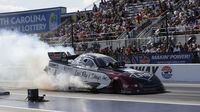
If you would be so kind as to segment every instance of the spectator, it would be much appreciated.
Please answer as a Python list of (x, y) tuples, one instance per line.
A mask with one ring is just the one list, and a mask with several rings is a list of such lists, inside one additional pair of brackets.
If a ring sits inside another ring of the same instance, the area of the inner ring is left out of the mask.
[(173, 51), (173, 52), (177, 53), (175, 52), (180, 52), (181, 50), (179, 46), (180, 45), (176, 45)]

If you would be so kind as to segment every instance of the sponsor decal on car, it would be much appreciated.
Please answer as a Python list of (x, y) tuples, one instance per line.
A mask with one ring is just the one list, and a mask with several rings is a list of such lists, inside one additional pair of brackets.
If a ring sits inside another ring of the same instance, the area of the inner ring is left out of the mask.
[(164, 79), (168, 79), (172, 78), (173, 75), (172, 72), (173, 71), (171, 67), (169, 66), (164, 66), (161, 70), (161, 74)]
[(108, 76), (107, 75), (102, 73), (98, 73), (87, 71), (76, 70), (75, 72), (75, 76), (78, 76), (82, 78), (80, 79), (87, 79), (99, 81), (99, 82), (104, 81), (109, 81), (110, 80)]

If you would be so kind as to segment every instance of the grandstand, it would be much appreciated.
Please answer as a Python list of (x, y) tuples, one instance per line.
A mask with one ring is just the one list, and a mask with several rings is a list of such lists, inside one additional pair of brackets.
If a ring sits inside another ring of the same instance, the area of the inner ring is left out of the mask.
[[(65, 19), (63, 19), (63, 23), (60, 27), (56, 34), (52, 37), (45, 38), (45, 41), (47, 41), (51, 44), (60, 44), (60, 42), (65, 42), (61, 44), (63, 44), (70, 43), (72, 36), (75, 42), (87, 43), (90, 46), (94, 41), (103, 44), (106, 40), (107, 45), (103, 45), (101, 46), (106, 46), (115, 45), (114, 48), (125, 46), (127, 46), (125, 41), (121, 44), (122, 39), (125, 40), (123, 39), (131, 38), (131, 39), (135, 38), (138, 34), (138, 32), (142, 32), (142, 30), (146, 27), (150, 25), (155, 21), (160, 18), (160, 16), (164, 11), (159, 8), (161, 4), (159, 1), (155, 0), (146, 0), (141, 1), (127, 0), (102, 0), (97, 2), (99, 2), (100, 3), (94, 3), (92, 9), (93, 10), (89, 10), (79, 11), (69, 14), (66, 14)], [(96, 4), (100, 4), (99, 5), (98, 8)], [(119, 44), (115, 43), (120, 43), (120, 46)], [(73, 36), (72, 34), (73, 31)], [(115, 40), (120, 40), (118, 41)]]
[(45, 33), (40, 33), (41, 39), (42, 40), (53, 46), (61, 45), (64, 46), (73, 46), (77, 52), (98, 52), (114, 56), (120, 60), (125, 57), (120, 57), (117, 55), (121, 54), (125, 56), (136, 54), (158, 53), (191, 52), (196, 52), (200, 51), (200, 42), (199, 38), (200, 24), (200, 0), (98, 0), (83, 10), (75, 12), (67, 13), (61, 7), (62, 11), (59, 17), (61, 18), (61, 23), (57, 29), (52, 31), (52, 30)]

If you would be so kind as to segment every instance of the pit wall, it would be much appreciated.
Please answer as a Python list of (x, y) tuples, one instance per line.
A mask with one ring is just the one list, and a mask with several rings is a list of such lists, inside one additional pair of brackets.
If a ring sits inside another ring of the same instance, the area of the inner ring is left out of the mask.
[(145, 71), (149, 72), (158, 76), (162, 82), (181, 82), (196, 83), (200, 83), (200, 64), (126, 64), (127, 67), (133, 68), (138, 70)]

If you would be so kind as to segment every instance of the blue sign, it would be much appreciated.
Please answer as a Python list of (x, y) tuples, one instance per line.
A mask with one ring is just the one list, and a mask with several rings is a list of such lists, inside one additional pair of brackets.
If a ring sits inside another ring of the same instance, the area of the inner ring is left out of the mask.
[(131, 63), (136, 64), (173, 64), (188, 63), (192, 63), (192, 53), (167, 53), (159, 54), (154, 53), (150, 54), (136, 54), (131, 56), (133, 57), (129, 58), (131, 61)]
[(61, 18), (61, 9), (59, 8), (52, 8), (50, 9), (37, 10), (27, 11), (18, 12), (8, 13), (4, 13), (0, 14), (0, 27), (1, 29), (16, 30), (25, 33), (37, 33), (53, 31), (53, 30), (57, 29), (60, 24)]
[(184, 63), (192, 63), (192, 53), (171, 53), (167, 54), (159, 54), (161, 55), (156, 54), (152, 54), (150, 58), (151, 59), (151, 63), (160, 64), (167, 64), (165, 63), (169, 64), (173, 64)]

